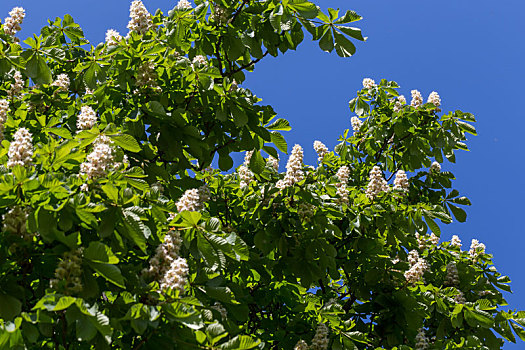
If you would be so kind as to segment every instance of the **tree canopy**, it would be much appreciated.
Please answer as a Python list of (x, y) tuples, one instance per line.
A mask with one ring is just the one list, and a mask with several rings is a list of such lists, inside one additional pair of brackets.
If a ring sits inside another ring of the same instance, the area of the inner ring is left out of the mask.
[[(0, 27), (0, 129), (2, 136), (0, 151), (0, 349), (329, 349), (499, 349), (505, 340), (525, 339), (525, 312), (504, 310), (510, 279), (497, 271), (485, 246), (474, 239), (465, 251), (459, 237), (440, 242), (440, 224), (465, 221), (469, 200), (453, 187), (454, 174), (441, 170), (440, 162), (455, 161), (455, 151), (468, 150), (466, 133), (475, 135), (474, 115), (459, 111), (442, 113), (440, 96), (433, 91), (425, 104), (420, 92), (412, 89), (409, 105), (394, 81), (364, 79), (363, 88), (350, 102), (352, 130), (345, 130), (333, 152), (318, 140), (312, 144), (318, 155), (317, 165), (305, 166), (302, 145), (288, 146), (281, 132), (290, 130), (290, 124), (243, 86), (245, 75), (262, 59), (295, 50), (308, 32), (321, 49), (347, 58), (356, 52), (352, 40), (366, 40), (352, 23), (362, 18), (354, 12), (330, 9), (324, 14), (316, 4), (304, 0), (266, 1), (238, 0), (196, 1), (195, 7), (182, 0), (168, 13), (150, 14), (141, 1), (132, 1), (127, 36), (108, 29), (105, 42), (93, 47), (70, 15), (53, 20), (37, 34), (20, 44), (17, 35), (26, 13), (21, 7), (13, 9)], [(232, 152), (246, 152), (244, 164), (233, 170)], [(289, 154), (285, 172), (279, 172), (279, 154)]]

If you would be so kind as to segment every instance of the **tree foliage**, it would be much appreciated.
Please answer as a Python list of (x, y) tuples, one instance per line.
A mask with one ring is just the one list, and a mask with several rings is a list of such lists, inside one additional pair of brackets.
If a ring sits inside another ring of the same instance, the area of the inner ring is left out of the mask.
[[(141, 349), (298, 349), (309, 344), (311, 349), (419, 349), (428, 337), (429, 349), (500, 348), (503, 340), (525, 339), (525, 312), (505, 311), (502, 291), (510, 291), (509, 279), (497, 272), (483, 246), (474, 244), (470, 251), (462, 251), (458, 240), (437, 244), (441, 224), (467, 219), (463, 206), (471, 203), (451, 186), (454, 176), (431, 165), (432, 161), (454, 161), (455, 150), (467, 150), (465, 133), (475, 134), (473, 115), (459, 111), (441, 114), (435, 102), (416, 106), (403, 106), (395, 82), (368, 83), (349, 106), (362, 120), (354, 119), (355, 131), (345, 131), (333, 153), (323, 150), (315, 167), (303, 166), (301, 146), (294, 146), (285, 174), (278, 171), (278, 152), (289, 153), (282, 131), (290, 130), (290, 124), (241, 85), (246, 71), (251, 71), (262, 58), (293, 50), (303, 41), (305, 29), (322, 49), (348, 58), (356, 51), (351, 39), (364, 40), (359, 29), (348, 26), (361, 18), (354, 12), (329, 9), (326, 14), (306, 0), (197, 2), (193, 9), (183, 0), (170, 13), (150, 16), (139, 1), (133, 1), (131, 32), (125, 37), (110, 31), (105, 43), (91, 47), (72, 17), (57, 18), (21, 46), (13, 33), (13, 20), (5, 22), (0, 30), (0, 109), (3, 138), (0, 150), (0, 213), (4, 214), (0, 240), (0, 349)], [(231, 174), (232, 152), (248, 151), (244, 164)], [(374, 171), (379, 185), (373, 192), (369, 172)], [(209, 169), (215, 158), (221, 170)], [(395, 178), (393, 188), (382, 177)], [(411, 178), (402, 180), (404, 170)]]

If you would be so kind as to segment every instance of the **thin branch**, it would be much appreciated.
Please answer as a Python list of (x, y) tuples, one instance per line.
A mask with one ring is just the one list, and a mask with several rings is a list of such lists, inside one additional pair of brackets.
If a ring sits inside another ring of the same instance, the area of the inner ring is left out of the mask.
[(229, 77), (243, 70), (252, 66), (260, 61), (266, 56), (268, 55), (269, 51), (267, 50), (263, 55), (263, 56), (248, 63), (244, 65), (243, 65), (236, 69), (224, 75)]
[(242, 4), (240, 6), (233, 15), (228, 22), (228, 24), (233, 24), (233, 23), (239, 15), (241, 12), (243, 8), (250, 0), (243, 0)]

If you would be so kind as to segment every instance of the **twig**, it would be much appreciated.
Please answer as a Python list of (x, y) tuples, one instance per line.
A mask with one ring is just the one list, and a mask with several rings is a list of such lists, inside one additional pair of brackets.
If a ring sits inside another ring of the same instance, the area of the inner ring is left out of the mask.
[(243, 65), (236, 69), (224, 75), (229, 77), (247, 68), (248, 68), (262, 60), (264, 57), (268, 55), (269, 51), (267, 50), (263, 55), (263, 56), (248, 63), (244, 65)]

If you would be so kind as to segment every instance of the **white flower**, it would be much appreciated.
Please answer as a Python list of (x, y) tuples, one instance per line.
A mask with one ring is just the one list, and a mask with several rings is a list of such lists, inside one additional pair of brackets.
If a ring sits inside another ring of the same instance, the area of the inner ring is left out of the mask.
[(423, 329), (420, 329), (415, 339), (415, 345), (414, 350), (424, 350), (428, 348), (428, 338), (427, 338)]
[(426, 262), (423, 258), (418, 258), (417, 262), (411, 266), (411, 268), (407, 271), (406, 271), (404, 275), (408, 283), (414, 284), (420, 280), (423, 276), (423, 275), (426, 269), (427, 271), (428, 266)]
[(313, 146), (314, 149), (318, 155), (318, 162), (321, 164), (325, 156), (328, 152), (328, 149), (321, 141), (315, 140)]
[(440, 238), (433, 233), (432, 232), (429, 239), (432, 244), (436, 246), (440, 243), (439, 242)]
[(421, 93), (417, 90), (412, 90), (411, 93), (412, 97), (411, 106), (417, 108), (421, 106), (423, 102), (423, 99)]
[(467, 301), (466, 300), (462, 291), (458, 290), (458, 294), (456, 295), (455, 295), (454, 299), (455, 303), (459, 304), (463, 304)]
[(9, 159), (7, 163), (7, 167), (13, 167), (17, 165), (26, 166), (31, 165), (33, 153), (32, 136), (26, 128), (19, 128), (14, 135), (14, 141), (10, 145), (8, 152)]
[(8, 95), (12, 98), (18, 96), (24, 87), (24, 81), (22, 75), (19, 71), (15, 71), (13, 75), (14, 81), (15, 82), (11, 84), (10, 90), (9, 88)]
[(369, 78), (365, 78), (362, 83), (364, 88), (369, 89), (371, 89), (377, 86), (374, 80)]
[(427, 103), (431, 103), (435, 105), (436, 107), (440, 107), (441, 103), (441, 100), (439, 95), (437, 92), (433, 91), (434, 92), (431, 92), (428, 98)]
[(28, 234), (27, 227), (27, 221), (29, 214), (29, 208), (23, 208), (20, 206), (15, 206), (2, 216), (3, 222), (3, 231), (10, 232), (16, 234), (26, 240), (30, 240), (32, 237), (32, 235)]
[(81, 174), (85, 174), (88, 178), (93, 179), (105, 176), (114, 164), (115, 161), (114, 156), (114, 151), (112, 147), (112, 142), (107, 136), (99, 136), (94, 144), (93, 150), (88, 155), (85, 160), (80, 166)]
[(354, 132), (358, 132), (362, 126), (363, 122), (357, 117), (355, 116), (351, 118), (351, 122), (352, 128)]
[(118, 45), (119, 41), (123, 40), (122, 39), (122, 37), (119, 33), (119, 32), (113, 29), (108, 29), (105, 36), (105, 40), (106, 44), (110, 46), (113, 45)]
[(247, 166), (243, 165), (241, 165), (238, 170), (239, 177), (240, 181), (240, 187), (243, 188), (249, 186), (250, 183), (254, 180), (254, 176)]
[(455, 262), (451, 262), (447, 264), (446, 269), (447, 275), (446, 273), (445, 283), (443, 283), (447, 286), (455, 286), (459, 285), (459, 276), (457, 266)]
[(157, 74), (155, 70), (155, 66), (154, 62), (148, 61), (142, 64), (137, 71), (137, 76), (135, 85), (140, 88), (147, 88), (145, 87), (157, 88)]
[(0, 100), (0, 140), (4, 139), (4, 134), (3, 134), (5, 126), (6, 125), (4, 125), (7, 119), (7, 113), (9, 109), (9, 103), (10, 102), (5, 99), (1, 99), (3, 100)]
[(308, 350), (308, 344), (303, 340), (299, 340), (296, 344), (294, 348), (294, 350)]
[(70, 81), (68, 75), (66, 74), (59, 74), (56, 79), (52, 84), (52, 86), (56, 86), (59, 87), (58, 91), (64, 91), (64, 92), (68, 91), (70, 85)]
[(186, 0), (179, 0), (179, 1), (176, 6), (177, 9), (192, 9), (192, 6), (190, 2)]
[(329, 331), (328, 327), (324, 324), (320, 323), (317, 328), (316, 332), (313, 339), (312, 338), (312, 343), (310, 349), (315, 350), (324, 350), (328, 349), (329, 341), (328, 334), (329, 336)]
[(469, 254), (472, 259), (476, 259), (479, 255), (484, 254), (485, 254), (485, 250), (486, 248), (484, 244), (479, 242), (477, 239), (473, 239), (471, 242), (470, 251), (469, 249)]
[(207, 64), (207, 60), (206, 56), (200, 55), (198, 55), (193, 58), (192, 63), (195, 66), (206, 66)]
[(80, 190), (83, 192), (88, 192), (89, 190), (89, 185), (85, 183), (80, 186)]
[(303, 163), (303, 150), (300, 145), (296, 144), (293, 148), (289, 159), (286, 166), (287, 171), (285, 177), (277, 182), (276, 187), (283, 189), (290, 186), (303, 180), (304, 176), (304, 172), (302, 171)]
[(350, 169), (346, 166), (342, 166), (338, 171), (336, 175), (336, 177), (341, 181), (335, 184), (337, 190), (337, 194), (339, 197), (339, 202), (343, 203), (347, 203), (349, 202), (348, 193), (346, 190), (346, 186), (349, 180), (350, 173)]
[(410, 265), (410, 266), (414, 266), (416, 264), (419, 259), (419, 253), (415, 250), (411, 250), (408, 255), (407, 259)]
[(450, 245), (454, 247), (456, 247), (461, 248), (462, 246), (461, 240), (460, 239), (457, 235), (453, 235), (451, 241)]
[(438, 162), (434, 161), (431, 165), (429, 169), (429, 171), (435, 173), (439, 173), (441, 170), (441, 166)]
[(424, 249), (426, 246), (426, 239), (425, 235), (420, 235), (417, 231), (415, 235), (418, 243), (418, 248), (420, 249)]
[(172, 262), (179, 257), (180, 249), (182, 244), (182, 240), (178, 231), (170, 230), (165, 236), (163, 241), (156, 249), (155, 255), (150, 260), (150, 265), (148, 269), (144, 269), (142, 273), (155, 279), (160, 279), (168, 270)]
[(3, 27), (4, 31), (7, 35), (14, 36), (17, 32), (21, 30), (21, 25), (25, 17), (25, 10), (21, 7), (14, 7), (9, 13), (10, 17), (5, 18)]
[(249, 167), (249, 166), (251, 159), (252, 156), (254, 151), (253, 150), (251, 151), (247, 151), (245, 154), (244, 161), (243, 165), (247, 167)]
[(79, 248), (63, 254), (63, 258), (59, 263), (55, 271), (55, 278), (50, 280), (50, 287), (56, 290), (63, 289), (64, 294), (69, 295), (76, 294), (82, 291), (82, 257), (83, 249)]
[(368, 187), (367, 185), (366, 193), (367, 197), (372, 200), (382, 192), (389, 192), (389, 187), (387, 181), (383, 177), (382, 171), (379, 166), (374, 166), (370, 173)]
[(279, 171), (279, 158), (274, 158), (273, 156), (269, 156), (267, 159), (267, 164), (277, 172)]
[(186, 279), (189, 271), (186, 259), (179, 257), (173, 261), (169, 267), (168, 271), (164, 275), (160, 282), (160, 286), (161, 290), (165, 290), (170, 289), (179, 290), (182, 294), (184, 291), (184, 287), (186, 284)]
[(151, 16), (144, 5), (141, 0), (134, 0), (130, 7), (130, 20), (127, 26), (130, 32), (135, 32), (139, 34), (144, 34), (153, 27)]
[(401, 96), (398, 96), (394, 106), (394, 112), (396, 112), (396, 113), (402, 110), (404, 105), (406, 105), (406, 99), (403, 95), (399, 95)]
[(209, 16), (210, 21), (214, 21), (218, 23), (218, 24), (222, 24), (226, 22), (228, 19), (228, 15), (226, 9), (218, 4), (214, 4), (212, 14), (211, 12), (210, 18)]
[(408, 178), (404, 170), (399, 170), (396, 174), (394, 182), (394, 186), (393, 189), (399, 191), (404, 192), (408, 192), (409, 186)]
[(178, 212), (187, 211), (199, 211), (204, 209), (204, 203), (208, 201), (210, 197), (209, 189), (205, 184), (197, 189), (192, 189), (186, 190), (183, 195), (176, 204)]
[(78, 117), (77, 120), (77, 129), (82, 130), (87, 130), (92, 128), (96, 125), (97, 117), (95, 111), (89, 106), (82, 106), (81, 108), (81, 112)]

